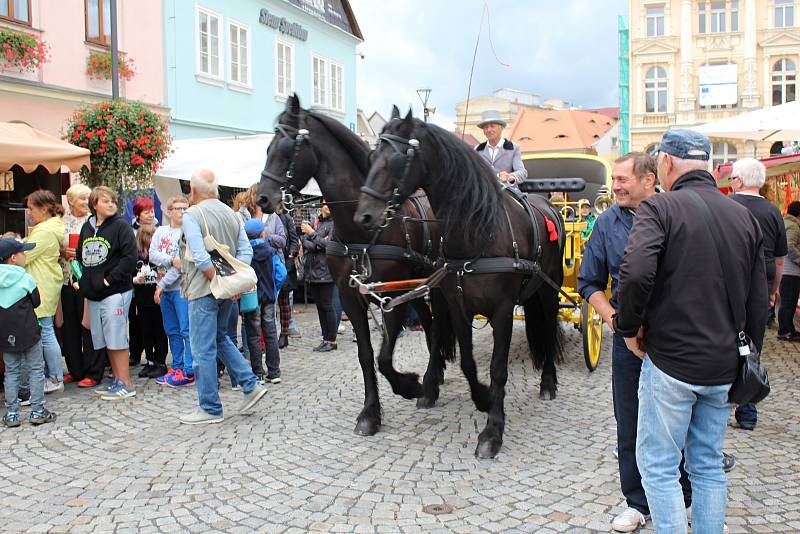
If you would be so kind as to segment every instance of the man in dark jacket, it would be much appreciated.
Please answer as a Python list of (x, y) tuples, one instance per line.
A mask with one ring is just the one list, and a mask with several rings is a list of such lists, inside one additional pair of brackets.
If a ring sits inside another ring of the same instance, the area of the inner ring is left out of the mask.
[(103, 400), (118, 400), (136, 396), (130, 380), (129, 361), (128, 316), (132, 298), (133, 276), (136, 268), (137, 254), (133, 229), (117, 213), (117, 194), (109, 188), (100, 186), (93, 189), (89, 198), (89, 205), (92, 215), (82, 228), (75, 257), (82, 264), (83, 272), (79, 282), (81, 294), (88, 300), (92, 339), (95, 351), (106, 347), (115, 379), (109, 387), (98, 390)]
[[(727, 501), (726, 482), (722, 467), (722, 449), (727, 421), (731, 409), (727, 394), (737, 374), (739, 332), (746, 332), (760, 351), (764, 334), (768, 304), (762, 238), (758, 223), (746, 208), (721, 194), (707, 168), (711, 148), (706, 137), (690, 130), (672, 130), (664, 133), (657, 158), (658, 179), (668, 193), (653, 196), (640, 204), (620, 268), (619, 309), (614, 321), (615, 331), (624, 337), (629, 349), (643, 359), (639, 390), (639, 418), (636, 457), (657, 533), (686, 533), (687, 515), (679, 482), (679, 465), (683, 449), (686, 469), (693, 488), (692, 524), (694, 532), (722, 532)], [(728, 294), (737, 314), (746, 317), (743, 325), (734, 324)], [(706, 220), (720, 227), (719, 242)]]

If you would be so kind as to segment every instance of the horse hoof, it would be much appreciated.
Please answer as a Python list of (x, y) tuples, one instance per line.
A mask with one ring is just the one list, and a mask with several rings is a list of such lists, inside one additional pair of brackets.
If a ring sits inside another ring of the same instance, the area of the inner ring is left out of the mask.
[(378, 431), (380, 424), (375, 421), (367, 419), (363, 419), (358, 421), (357, 422), (354, 431), (355, 434), (361, 436), (370, 436), (375, 435)]
[(540, 400), (546, 400), (544, 401), (554, 400), (556, 397), (556, 392), (552, 390), (545, 389), (541, 389), (540, 392), (539, 396)]
[(475, 456), (480, 459), (494, 459), (500, 450), (502, 445), (502, 440), (495, 438), (490, 438), (479, 442), (475, 452)]
[(421, 397), (417, 399), (416, 406), (419, 409), (429, 409), (435, 407), (436, 399), (425, 397)]

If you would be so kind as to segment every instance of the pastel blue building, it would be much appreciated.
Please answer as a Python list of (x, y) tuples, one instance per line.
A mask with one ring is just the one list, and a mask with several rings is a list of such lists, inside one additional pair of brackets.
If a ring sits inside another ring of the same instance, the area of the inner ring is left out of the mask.
[(232, 136), (272, 131), (275, 117), (284, 109), (287, 96), (297, 92), (304, 107), (322, 111), (355, 130), (356, 119), (356, 46), (364, 40), (348, 0), (164, 0), (167, 102), (171, 110), (170, 127), (174, 139)]

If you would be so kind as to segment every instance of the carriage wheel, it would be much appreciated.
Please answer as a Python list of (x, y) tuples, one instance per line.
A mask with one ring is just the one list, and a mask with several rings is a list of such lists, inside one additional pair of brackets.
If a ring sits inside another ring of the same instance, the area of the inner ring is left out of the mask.
[(585, 362), (586, 366), (590, 372), (595, 370), (599, 361), (602, 341), (603, 325), (603, 320), (601, 316), (588, 301), (583, 301), (581, 309), (581, 329), (583, 336), (583, 349)]

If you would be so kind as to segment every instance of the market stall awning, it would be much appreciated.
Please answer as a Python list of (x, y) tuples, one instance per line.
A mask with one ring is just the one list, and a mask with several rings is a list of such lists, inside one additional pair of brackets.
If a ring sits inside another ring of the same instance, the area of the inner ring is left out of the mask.
[(780, 105), (768, 107), (700, 125), (690, 128), (711, 137), (741, 139), (759, 141), (779, 141), (800, 139), (800, 102), (794, 101)]
[(0, 122), (0, 172), (9, 171), (14, 165), (18, 165), (27, 173), (31, 173), (40, 165), (47, 169), (50, 174), (60, 172), (61, 166), (65, 166), (75, 173), (85, 166), (90, 167), (90, 151), (66, 142), (58, 138), (35, 129), (26, 124), (18, 123)]
[[(266, 161), (267, 148), (274, 134), (260, 134), (256, 135), (215, 138), (206, 138), (175, 140), (172, 145), (173, 151), (164, 161), (156, 174), (156, 178), (164, 178), (188, 180), (194, 172), (200, 169), (208, 169), (214, 172), (217, 177), (219, 185), (245, 189), (259, 181)], [(320, 195), (319, 190), (315, 183), (311, 184), (302, 192), (312, 195)]]

